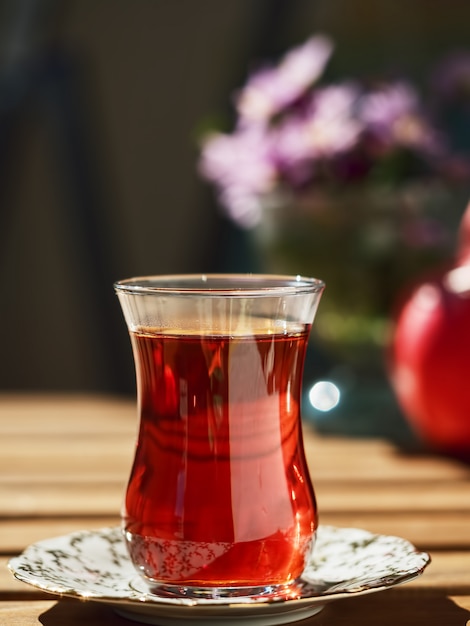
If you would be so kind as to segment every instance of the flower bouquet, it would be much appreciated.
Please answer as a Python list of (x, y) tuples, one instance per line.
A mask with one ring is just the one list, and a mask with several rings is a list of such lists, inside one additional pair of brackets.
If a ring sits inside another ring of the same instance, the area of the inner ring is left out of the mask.
[[(315, 274), (326, 280), (328, 292), (324, 305), (339, 317), (357, 315), (358, 323), (365, 315), (386, 320), (397, 291), (403, 283), (451, 253), (456, 226), (465, 206), (470, 178), (470, 160), (465, 150), (455, 148), (455, 137), (443, 115), (450, 102), (461, 102), (470, 123), (470, 55), (463, 54), (441, 64), (435, 71), (427, 101), (408, 78), (369, 81), (354, 79), (332, 82), (321, 81), (334, 47), (331, 38), (318, 34), (287, 53), (278, 63), (255, 70), (235, 96), (236, 123), (232, 132), (211, 131), (202, 138), (199, 168), (202, 176), (214, 185), (220, 205), (232, 221), (252, 234), (268, 270)], [(330, 331), (339, 325), (327, 320)], [(366, 325), (376, 334), (369, 318)], [(342, 341), (349, 332), (342, 329)]]

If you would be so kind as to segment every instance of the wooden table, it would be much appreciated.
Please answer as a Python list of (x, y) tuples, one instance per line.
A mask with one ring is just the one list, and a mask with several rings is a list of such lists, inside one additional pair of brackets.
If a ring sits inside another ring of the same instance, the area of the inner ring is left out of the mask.
[[(6, 566), (8, 560), (33, 542), (78, 530), (118, 525), (120, 506), (132, 458), (137, 422), (134, 401), (126, 399), (82, 396), (30, 396), (0, 395), (0, 561), (0, 625), (87, 626), (124, 626), (134, 623), (116, 615), (109, 607), (96, 603), (48, 595), (14, 579)], [(385, 441), (321, 437), (305, 426), (305, 445), (318, 499), (322, 523), (363, 528), (377, 533), (400, 535), (431, 554), (432, 562), (421, 577), (408, 584), (370, 595), (337, 601), (329, 605), (320, 613), (302, 623), (314, 626), (416, 626), (470, 626), (470, 468), (456, 461), (425, 455), (406, 454)]]

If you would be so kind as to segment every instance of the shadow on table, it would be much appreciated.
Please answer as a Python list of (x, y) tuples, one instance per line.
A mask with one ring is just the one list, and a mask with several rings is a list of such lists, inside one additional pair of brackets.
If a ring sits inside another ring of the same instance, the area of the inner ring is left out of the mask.
[(355, 599), (347, 599), (327, 606), (316, 621), (311, 620), (312, 626), (375, 626), (380, 623), (380, 626), (415, 626), (421, 624), (436, 624), (450, 626), (465, 626), (470, 616), (470, 611), (460, 607), (443, 593), (436, 592), (431, 595), (430, 590), (422, 590), (414, 589), (410, 591), (404, 590), (391, 590)]
[(63, 599), (39, 616), (39, 623), (45, 626), (76, 626), (86, 624), (89, 626), (128, 626), (137, 623), (118, 616), (109, 606), (95, 602), (84, 602), (72, 599)]
[[(431, 595), (429, 590), (412, 589), (411, 591), (403, 590), (391, 590), (358, 598), (342, 600), (327, 605), (323, 611), (316, 616), (296, 623), (311, 626), (377, 626), (378, 622), (382, 626), (415, 626), (419, 624), (441, 624), (447, 626), (464, 626), (470, 618), (470, 611), (460, 607), (443, 593)], [(123, 626), (135, 623), (116, 615), (110, 607), (94, 602), (83, 602), (64, 599), (42, 614), (38, 620), (45, 626), (76, 626), (86, 624), (90, 626)]]

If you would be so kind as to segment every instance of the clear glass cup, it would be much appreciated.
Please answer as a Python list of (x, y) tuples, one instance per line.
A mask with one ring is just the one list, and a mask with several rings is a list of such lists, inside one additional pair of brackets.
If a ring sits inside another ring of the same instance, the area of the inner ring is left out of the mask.
[(245, 275), (175, 275), (135, 278), (116, 282), (115, 287), (130, 334), (136, 371), (140, 428), (123, 510), (123, 531), (132, 562), (151, 587), (158, 587), (161, 592), (188, 597), (222, 597), (269, 594), (288, 589), (299, 577), (312, 550), (318, 521), (315, 497), (304, 454), (300, 410), (303, 366), (309, 334), (325, 283), (312, 278), (249, 274)]

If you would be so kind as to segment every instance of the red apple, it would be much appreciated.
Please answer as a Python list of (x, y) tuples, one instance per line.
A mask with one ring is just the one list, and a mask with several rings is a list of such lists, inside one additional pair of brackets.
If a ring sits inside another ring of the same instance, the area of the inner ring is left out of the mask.
[(390, 378), (399, 403), (410, 423), (423, 441), (436, 450), (470, 458), (470, 225), (470, 204), (461, 222), (459, 250), (455, 267), (417, 285), (398, 313), (390, 349)]

